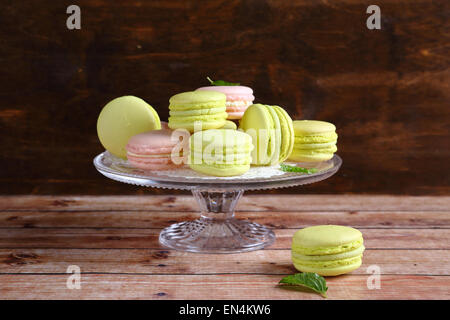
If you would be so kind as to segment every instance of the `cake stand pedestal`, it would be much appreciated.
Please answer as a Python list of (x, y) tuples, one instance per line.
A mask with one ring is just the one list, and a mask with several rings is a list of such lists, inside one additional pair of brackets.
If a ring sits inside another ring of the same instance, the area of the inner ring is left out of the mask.
[[(103, 152), (94, 158), (94, 164), (97, 170), (107, 177), (120, 182), (149, 187), (190, 190), (198, 203), (200, 210), (200, 218), (196, 220), (177, 223), (163, 229), (158, 239), (162, 245), (175, 249), (185, 251), (207, 253), (234, 253), (258, 250), (270, 245), (274, 242), (275, 236), (271, 228), (246, 220), (235, 219), (234, 208), (246, 190), (258, 190), (288, 187), (312, 183), (323, 180), (336, 173), (342, 163), (341, 158), (336, 155), (330, 160), (313, 165), (318, 171), (313, 174), (282, 172), (272, 167), (252, 167), (248, 173), (237, 177), (213, 177), (200, 175), (188, 169), (184, 169), (176, 171), (143, 171), (132, 167), (125, 161), (115, 157), (107, 152)], [(305, 166), (312, 164), (301, 164)]]

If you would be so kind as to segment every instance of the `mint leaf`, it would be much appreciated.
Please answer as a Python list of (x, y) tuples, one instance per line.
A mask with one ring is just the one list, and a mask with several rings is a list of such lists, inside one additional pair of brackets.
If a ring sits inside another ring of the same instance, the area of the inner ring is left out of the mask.
[(280, 168), (282, 171), (289, 172), (297, 172), (309, 174), (316, 173), (318, 170), (315, 168), (311, 168), (311, 169), (294, 166), (284, 164), (280, 164)]
[(298, 273), (296, 274), (287, 276), (280, 280), (279, 284), (283, 285), (294, 286), (300, 286), (308, 288), (320, 294), (327, 299), (326, 293), (328, 289), (326, 285), (326, 282), (324, 278), (315, 273)]
[(208, 77), (207, 78), (211, 85), (216, 86), (238, 86), (241, 84), (239, 83), (235, 83), (229, 82), (222, 80), (213, 80)]

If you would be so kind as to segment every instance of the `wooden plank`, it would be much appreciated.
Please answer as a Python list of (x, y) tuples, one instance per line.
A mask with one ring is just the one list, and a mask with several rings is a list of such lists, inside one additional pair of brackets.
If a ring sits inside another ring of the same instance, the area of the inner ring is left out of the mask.
[[(0, 248), (124, 248), (152, 248), (156, 249), (163, 248), (158, 241), (160, 229), (72, 229), (54, 228), (42, 229), (14, 229), (0, 229)], [(365, 241), (365, 247), (375, 249), (407, 249), (411, 248), (430, 249), (449, 249), (450, 237), (450, 229), (367, 229), (361, 228)], [(291, 247), (291, 239), (296, 229), (275, 229), (276, 241), (270, 248), (275, 249), (287, 249)]]
[[(296, 272), (291, 262), (290, 250), (266, 250), (251, 252), (243, 254), (195, 254), (171, 250), (137, 249), (94, 249), (90, 250), (80, 249), (0, 249), (0, 273), (66, 273), (68, 265), (76, 265), (80, 267), (82, 273), (111, 273), (154, 274), (268, 274), (277, 275), (290, 274)], [(367, 267), (371, 265), (379, 265), (381, 274), (392, 275), (449, 275), (450, 269), (450, 250), (406, 250), (402, 249), (390, 250), (368, 250), (364, 252), (363, 265), (351, 274), (366, 274)]]
[[(420, 196), (360, 195), (247, 195), (240, 200), (236, 211), (291, 211), (295, 212), (304, 211), (428, 211), (450, 211), (450, 196)], [(184, 195), (149, 195), (145, 196), (0, 196), (0, 211), (26, 210), (41, 211), (117, 211), (123, 210), (130, 211), (154, 211), (158, 212), (169, 211), (185, 211), (198, 212), (198, 207), (193, 197)]]
[[(133, 275), (123, 274), (119, 275), (87, 274), (81, 276), (81, 290), (67, 289), (66, 284), (69, 275), (0, 275), (0, 296), (4, 299), (205, 299), (209, 300), (218, 299), (324, 299), (316, 294), (279, 288), (277, 284), (280, 279), (279, 275), (181, 275), (177, 276), (157, 275)], [(390, 276), (381, 276), (381, 289), (369, 290), (367, 286), (368, 275), (347, 275), (327, 278), (328, 294), (329, 299), (449, 299), (450, 276), (414, 276), (410, 275)]]
[[(300, 228), (311, 225), (324, 224), (342, 224), (343, 220), (347, 224), (357, 227), (396, 228), (423, 228), (450, 227), (450, 213), (442, 211), (347, 211), (301, 211), (297, 212), (263, 211), (252, 211), (248, 212), (237, 212), (236, 217), (240, 219), (247, 219), (275, 228)], [(36, 211), (0, 211), (0, 228), (7, 228), (91, 228), (163, 228), (174, 222), (193, 220), (199, 218), (199, 213), (193, 212), (183, 212), (169, 211), (160, 213), (147, 211)]]

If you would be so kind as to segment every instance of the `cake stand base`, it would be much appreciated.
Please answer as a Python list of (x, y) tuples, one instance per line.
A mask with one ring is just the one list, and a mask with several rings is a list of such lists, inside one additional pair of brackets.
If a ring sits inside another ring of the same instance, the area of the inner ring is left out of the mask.
[(197, 220), (178, 223), (172, 225), (165, 229), (160, 233), (159, 240), (162, 245), (178, 250), (203, 253), (235, 253), (251, 251), (261, 249), (272, 244), (275, 239), (274, 233), (268, 228), (262, 225), (248, 221), (234, 218), (234, 209), (238, 201), (243, 194), (243, 190), (230, 191), (193, 189), (192, 192), (200, 207), (201, 211), (201, 217)]

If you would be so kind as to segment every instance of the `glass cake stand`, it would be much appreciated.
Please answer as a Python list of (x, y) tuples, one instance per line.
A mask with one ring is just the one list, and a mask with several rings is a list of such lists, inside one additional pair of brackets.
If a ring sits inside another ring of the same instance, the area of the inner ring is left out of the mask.
[(187, 190), (191, 191), (200, 208), (200, 218), (196, 220), (177, 223), (163, 229), (158, 239), (162, 245), (175, 249), (185, 251), (207, 253), (234, 253), (258, 250), (270, 245), (274, 242), (275, 236), (271, 228), (246, 220), (239, 220), (234, 217), (234, 209), (245, 190), (259, 190), (289, 187), (317, 182), (325, 179), (337, 172), (342, 163), (342, 159), (336, 155), (330, 160), (315, 164), (302, 163), (298, 166), (318, 168), (317, 173), (309, 174), (283, 172), (277, 167), (252, 167), (245, 175), (234, 177), (213, 177), (200, 174), (185, 167), (181, 169), (169, 171), (145, 171), (131, 167), (127, 161), (117, 158), (106, 151), (95, 157), (94, 164), (97, 170), (108, 178), (125, 183), (148, 187)]

